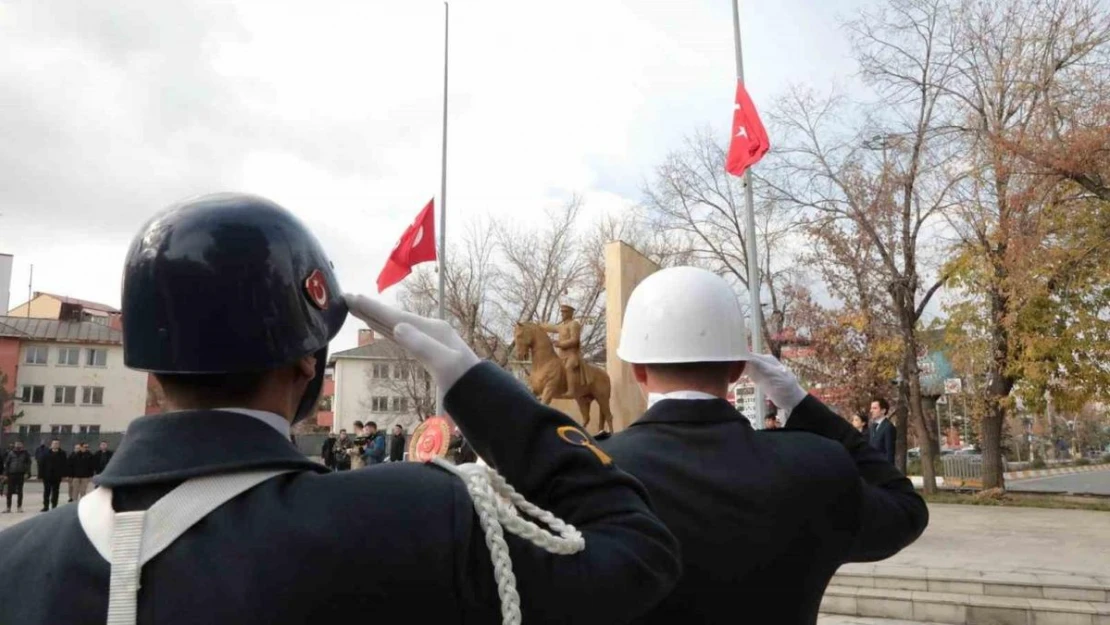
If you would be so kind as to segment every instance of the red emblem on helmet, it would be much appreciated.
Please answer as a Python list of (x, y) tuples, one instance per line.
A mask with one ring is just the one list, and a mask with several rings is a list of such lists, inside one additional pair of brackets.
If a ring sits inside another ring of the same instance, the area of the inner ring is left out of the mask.
[(315, 269), (306, 279), (304, 283), (305, 292), (310, 302), (316, 307), (321, 310), (327, 309), (329, 294), (325, 277), (319, 269)]

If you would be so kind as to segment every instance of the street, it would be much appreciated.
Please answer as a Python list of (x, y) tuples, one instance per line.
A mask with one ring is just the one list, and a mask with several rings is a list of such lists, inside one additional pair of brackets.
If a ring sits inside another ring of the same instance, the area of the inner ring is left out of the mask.
[(1007, 481), (1006, 487), (1010, 490), (1025, 492), (1060, 492), (1094, 494), (1110, 496), (1110, 469), (1100, 471)]

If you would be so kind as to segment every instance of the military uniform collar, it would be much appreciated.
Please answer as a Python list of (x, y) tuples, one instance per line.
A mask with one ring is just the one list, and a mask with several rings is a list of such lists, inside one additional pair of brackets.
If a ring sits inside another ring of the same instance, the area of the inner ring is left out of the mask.
[(211, 410), (183, 411), (141, 417), (133, 421), (127, 430), (122, 442), (101, 474), (93, 478), (95, 485), (110, 487), (138, 485), (187, 479), (207, 475), (262, 468), (286, 468), (328, 472), (327, 468), (310, 460), (270, 426), (254, 417), (234, 412)]
[(750, 427), (750, 422), (734, 406), (724, 399), (717, 398), (713, 399), (664, 399), (657, 402), (642, 415), (632, 426), (663, 423), (702, 423), (739, 422)]

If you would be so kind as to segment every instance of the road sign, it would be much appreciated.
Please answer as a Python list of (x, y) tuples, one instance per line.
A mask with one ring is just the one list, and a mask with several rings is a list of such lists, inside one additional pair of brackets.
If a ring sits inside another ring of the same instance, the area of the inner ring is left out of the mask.
[(945, 394), (958, 394), (962, 392), (962, 378), (949, 378), (944, 381), (944, 390)]

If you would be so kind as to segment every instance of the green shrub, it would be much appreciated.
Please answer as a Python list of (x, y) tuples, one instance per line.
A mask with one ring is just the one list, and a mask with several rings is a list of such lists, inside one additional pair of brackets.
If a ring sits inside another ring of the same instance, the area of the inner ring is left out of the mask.
[(1047, 465), (1043, 458), (1037, 457), (1032, 461), (1031, 468), (1035, 470), (1044, 469), (1048, 466)]
[(1101, 463), (1106, 464), (1110, 464), (1110, 454), (1106, 454), (1101, 457)]
[(1087, 466), (1091, 464), (1090, 460), (1086, 458), (1081, 458), (1074, 461), (1073, 465), (1078, 467), (1082, 466)]

